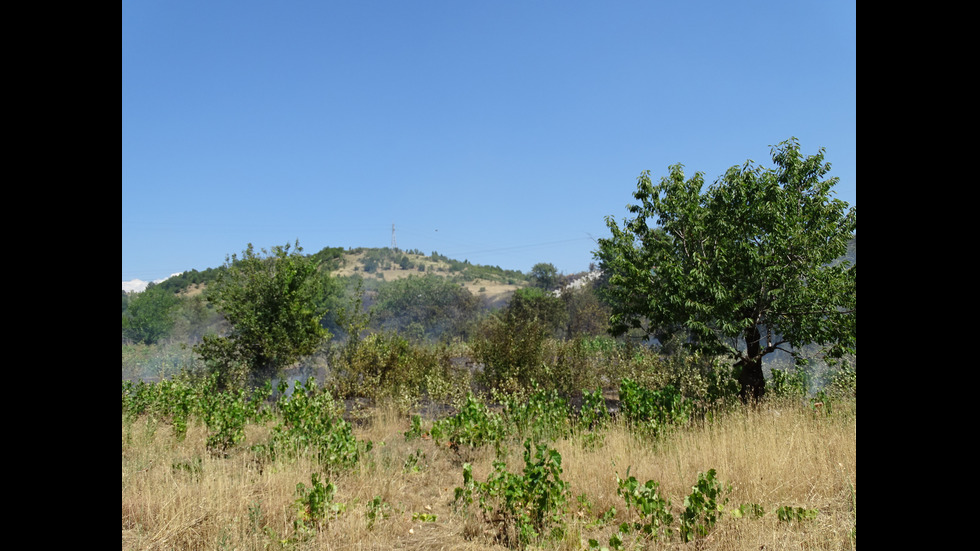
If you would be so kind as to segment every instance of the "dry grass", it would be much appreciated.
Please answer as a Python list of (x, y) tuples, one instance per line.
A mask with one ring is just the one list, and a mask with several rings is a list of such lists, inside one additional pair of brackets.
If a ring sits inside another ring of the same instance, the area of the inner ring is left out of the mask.
[[(262, 442), (268, 427), (249, 427), (248, 440), (227, 458), (211, 458), (205, 450), (205, 428), (193, 425), (184, 441), (176, 442), (168, 425), (142, 420), (122, 426), (122, 549), (500, 549), (477, 518), (453, 512), (454, 488), (462, 484), (462, 462), (472, 462), (474, 478), (485, 481), (495, 455), (490, 449), (452, 451), (426, 439), (404, 440), (410, 419), (391, 408), (381, 408), (355, 431), (358, 439), (373, 441), (373, 449), (361, 459), (356, 470), (331, 477), (337, 489), (334, 501), (346, 504), (346, 511), (307, 541), (284, 541), (294, 534), (297, 483), (308, 486), (315, 466), (304, 460), (259, 464), (248, 450), (248, 444)], [(762, 519), (724, 517), (705, 541), (689, 544), (649, 542), (645, 549), (775, 550), (780, 549), (852, 549), (855, 518), (853, 491), (856, 486), (856, 417), (854, 409), (818, 416), (798, 406), (738, 412), (710, 425), (682, 430), (658, 445), (638, 438), (618, 424), (606, 430), (599, 446), (585, 447), (579, 437), (553, 443), (563, 458), (563, 479), (569, 483), (568, 535), (563, 541), (543, 543), (543, 548), (582, 549), (591, 537), (606, 545), (616, 526), (629, 518), (623, 500), (617, 494), (616, 474), (625, 477), (627, 469), (641, 482), (656, 479), (677, 517), (700, 472), (715, 468), (719, 479), (730, 487), (728, 509), (747, 502), (762, 505), (767, 513)], [(786, 505), (820, 510), (817, 519), (804, 522), (779, 522), (774, 509)], [(369, 527), (367, 513), (375, 496), (387, 503), (389, 515)], [(508, 459), (509, 471), (518, 473), (523, 466), (520, 443), (513, 444)], [(601, 525), (595, 518), (611, 507), (618, 509), (615, 520)], [(420, 513), (436, 515), (436, 522), (423, 522), (414, 516)], [(578, 496), (582, 496), (592, 511), (582, 509)], [(405, 463), (417, 458), (416, 469)]]

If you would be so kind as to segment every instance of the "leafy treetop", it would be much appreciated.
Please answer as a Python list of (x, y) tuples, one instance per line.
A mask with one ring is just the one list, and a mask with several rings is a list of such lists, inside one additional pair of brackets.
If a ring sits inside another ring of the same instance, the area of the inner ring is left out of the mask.
[(609, 279), (604, 291), (613, 308), (611, 323), (615, 335), (637, 329), (646, 338), (684, 331), (690, 336), (689, 345), (714, 353), (727, 353), (738, 361), (743, 399), (761, 398), (765, 390), (761, 358), (787, 345), (794, 348), (813, 343), (823, 345), (834, 358), (856, 350), (856, 265), (837, 260), (846, 254), (848, 241), (856, 235), (856, 208), (831, 196), (838, 178), (824, 178), (830, 169), (822, 149), (814, 156), (803, 156), (795, 138), (771, 148), (775, 168), (763, 168), (750, 162), (731, 168), (705, 192), (702, 172), (686, 180), (682, 164), (669, 166), (669, 175), (654, 185), (647, 170), (640, 175), (634, 197), (640, 203), (627, 206), (633, 216), (620, 225), (610, 216), (606, 220), (612, 236), (601, 240), (595, 255)]

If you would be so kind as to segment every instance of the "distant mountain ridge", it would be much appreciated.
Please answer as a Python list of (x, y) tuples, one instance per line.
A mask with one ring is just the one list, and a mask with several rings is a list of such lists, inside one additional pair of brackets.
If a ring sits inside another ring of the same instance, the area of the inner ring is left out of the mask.
[[(127, 281), (122, 281), (122, 290), (128, 292), (143, 292), (151, 282), (144, 281), (140, 279), (134, 279)], [(166, 278), (155, 280), (151, 283), (160, 283), (171, 277), (178, 276), (185, 272), (180, 272), (172, 274)]]
[[(493, 286), (513, 289), (528, 284), (530, 276), (517, 270), (506, 270), (496, 266), (484, 266), (448, 258), (435, 252), (427, 255), (417, 250), (404, 251), (396, 248), (364, 248), (348, 249), (327, 247), (313, 254), (335, 276), (361, 275), (362, 277), (383, 280), (399, 279), (413, 275), (435, 274), (444, 277), (455, 277), (475, 292), (482, 288)], [(154, 280), (153, 283), (160, 284), (172, 278), (178, 278), (182, 281), (175, 281), (175, 287), (181, 288), (208, 282), (220, 268), (208, 268), (200, 272), (196, 269), (174, 273), (166, 278)], [(122, 291), (127, 292), (142, 292), (151, 283), (140, 279), (122, 281)], [(594, 273), (572, 274), (571, 280), (576, 282), (572, 286), (581, 285), (596, 278), (598, 274)], [(856, 235), (848, 244), (844, 259), (856, 265)]]
[[(495, 266), (485, 266), (448, 258), (436, 252), (427, 255), (417, 250), (403, 250), (396, 248), (355, 248), (327, 247), (308, 256), (313, 257), (334, 276), (344, 277), (359, 275), (367, 280), (386, 281), (412, 276), (434, 275), (455, 279), (475, 292), (482, 288), (506, 287), (512, 290), (525, 285), (529, 282), (529, 276), (518, 270), (508, 270)], [(212, 280), (223, 267), (200, 270), (195, 269), (172, 274), (166, 278), (156, 280), (151, 283), (159, 284), (166, 282), (176, 292), (182, 289), (201, 286)], [(122, 282), (124, 292), (142, 292), (151, 282), (137, 279)]]

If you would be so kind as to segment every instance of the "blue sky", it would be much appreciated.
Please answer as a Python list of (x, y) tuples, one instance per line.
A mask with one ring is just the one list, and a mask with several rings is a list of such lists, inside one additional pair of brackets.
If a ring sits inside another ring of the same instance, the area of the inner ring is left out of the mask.
[(608, 236), (604, 216), (625, 217), (640, 172), (649, 169), (656, 181), (676, 162), (714, 182), (726, 169), (750, 159), (770, 167), (770, 146), (795, 136), (806, 155), (824, 148), (839, 182), (836, 196), (856, 206), (856, 1), (461, 1), (295, 1), (291, 2), (150, 0), (122, 2), (122, 279), (154, 280), (185, 270), (216, 267), (252, 242), (259, 249), (298, 241), (308, 254), (326, 247), (390, 247), (393, 223), (398, 247), (527, 272), (538, 262), (550, 262), (565, 274), (588, 269), (597, 238)]

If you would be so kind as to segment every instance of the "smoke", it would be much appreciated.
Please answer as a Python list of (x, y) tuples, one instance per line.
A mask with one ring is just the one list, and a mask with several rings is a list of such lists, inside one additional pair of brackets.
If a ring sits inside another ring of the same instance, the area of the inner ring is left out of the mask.
[[(122, 281), (122, 290), (128, 292), (140, 292), (144, 291), (150, 282), (145, 281), (137, 278), (127, 281)], [(171, 274), (165, 278), (154, 280), (152, 283), (158, 284), (172, 277), (180, 275), (184, 272), (180, 272)]]

